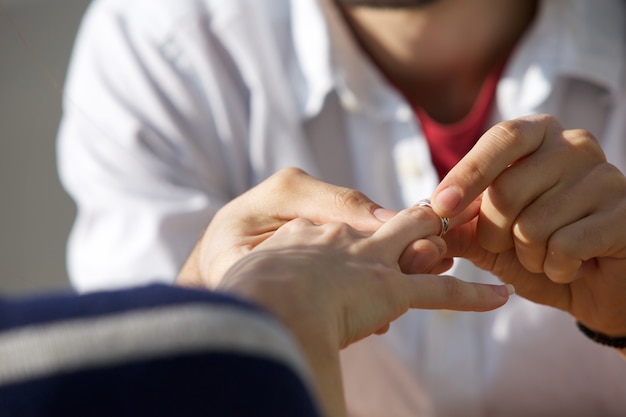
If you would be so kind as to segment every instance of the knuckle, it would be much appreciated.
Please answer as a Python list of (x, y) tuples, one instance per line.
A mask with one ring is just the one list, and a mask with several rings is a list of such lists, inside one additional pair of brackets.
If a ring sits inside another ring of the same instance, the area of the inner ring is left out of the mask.
[(449, 276), (441, 276), (442, 284), (446, 297), (449, 297), (450, 299), (457, 300), (463, 299), (465, 295), (464, 287), (461, 281), (453, 277)]
[(521, 139), (527, 136), (527, 121), (522, 119), (515, 119), (501, 122), (494, 126), (493, 134), (497, 140), (500, 148), (509, 148), (512, 146), (522, 146), (523, 143)]
[(602, 148), (593, 134), (587, 130), (581, 129), (564, 130), (562, 136), (566, 144), (573, 150), (591, 158), (596, 161), (606, 161), (606, 157)]
[(300, 181), (302, 177), (307, 176), (306, 172), (299, 168), (295, 167), (286, 167), (288, 168), (283, 168), (274, 173), (273, 175), (268, 178), (268, 182), (272, 188), (279, 190), (291, 189)]
[(551, 236), (547, 243), (547, 251), (553, 258), (558, 259), (574, 259), (574, 247), (571, 243), (571, 236), (567, 236), (562, 233), (556, 233), (552, 236)]
[(499, 213), (511, 213), (515, 211), (518, 204), (519, 195), (516, 187), (511, 186), (511, 182), (504, 180), (507, 179), (503, 176), (502, 178), (495, 181), (491, 184), (487, 190), (487, 195), (488, 199), (484, 200), (489, 202)]
[[(492, 131), (493, 135), (498, 139), (494, 151), (500, 151), (506, 148), (514, 151), (514, 153), (521, 155), (528, 153), (531, 149), (529, 147), (536, 149), (541, 143), (547, 132), (551, 130), (562, 130), (560, 122), (553, 116), (545, 114), (536, 114), (509, 120), (503, 121), (495, 125)], [(529, 138), (534, 138), (529, 144)]]
[(339, 207), (364, 207), (369, 208), (374, 205), (364, 194), (358, 191), (347, 188), (341, 187), (336, 190), (335, 197), (335, 204)]
[(358, 236), (356, 230), (347, 224), (339, 222), (330, 222), (319, 226), (323, 229), (325, 236), (332, 239), (341, 239), (346, 238), (352, 240)]
[(288, 233), (293, 233), (301, 230), (307, 227), (311, 226), (311, 222), (303, 218), (295, 218), (286, 223), (279, 228), (277, 232)]
[(330, 231), (339, 234), (343, 234), (352, 230), (352, 229), (349, 225), (345, 223), (335, 222), (331, 222), (324, 225), (323, 226), (327, 228)]
[(441, 219), (431, 208), (425, 207), (415, 206), (406, 209), (399, 212), (397, 216), (405, 217), (409, 221), (416, 223), (424, 223), (429, 225), (429, 229), (432, 229), (432, 234), (439, 233), (441, 226)]
[(310, 226), (312, 223), (308, 220), (304, 218), (296, 218), (287, 223), (287, 224), (293, 227), (297, 227), (300, 228), (308, 226)]
[(439, 217), (434, 211), (434, 210), (428, 207), (420, 206), (413, 206), (399, 212), (399, 215), (407, 216), (415, 220), (420, 221), (431, 221), (435, 220), (439, 221)]
[(559, 120), (552, 114), (542, 113), (528, 116), (529, 119), (538, 121), (545, 126), (555, 128), (561, 129), (562, 126)]
[(601, 254), (606, 254), (611, 253), (615, 242), (614, 238), (615, 234), (610, 232), (604, 231), (597, 227), (595, 222), (586, 227), (570, 227), (559, 230), (550, 237), (547, 243), (547, 251), (554, 259), (569, 260), (588, 260), (588, 256), (582, 254), (586, 252), (584, 248), (593, 248), (594, 252)]
[(462, 171), (456, 173), (460, 176), (458, 180), (460, 184), (474, 184), (481, 183), (484, 178), (490, 178), (490, 167), (481, 159), (468, 159), (464, 161), (465, 169)]
[(615, 166), (607, 162), (598, 164), (589, 170), (586, 175), (588, 180), (597, 184), (601, 184), (609, 189), (617, 190), (616, 196), (622, 195), (622, 196), (626, 195), (626, 178), (622, 172)]
[(512, 232), (517, 242), (526, 246), (544, 245), (544, 242), (548, 239), (550, 232), (545, 226), (555, 214), (559, 212), (563, 202), (559, 196), (554, 196), (550, 199), (546, 199), (542, 204), (536, 206), (530, 211), (522, 211), (514, 221), (512, 225)]

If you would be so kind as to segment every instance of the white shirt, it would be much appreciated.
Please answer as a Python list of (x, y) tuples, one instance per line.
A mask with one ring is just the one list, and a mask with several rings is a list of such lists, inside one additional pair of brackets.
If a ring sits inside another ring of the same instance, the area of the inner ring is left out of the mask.
[[(80, 291), (135, 285), (156, 280), (171, 282), (202, 230), (219, 207), (284, 166), (298, 166), (325, 181), (358, 189), (386, 208), (401, 209), (431, 194), (438, 181), (425, 139), (411, 109), (358, 48), (330, 0), (96, 0), (89, 9), (79, 34), (68, 78), (64, 115), (59, 136), (59, 164), (62, 181), (78, 205), (78, 215), (69, 243), (69, 269), (72, 281)], [(567, 314), (514, 297), (501, 309), (488, 313), (412, 311), (395, 322), (387, 336), (371, 338), (344, 351), (346, 389), (351, 413), (356, 416), (611, 416), (626, 415), (626, 364), (619, 355), (584, 338)], [(498, 87), (492, 122), (540, 112), (553, 114), (567, 127), (588, 129), (599, 138), (611, 162), (626, 171), (626, 6), (621, 0), (544, 0), (535, 21), (512, 55)], [(495, 278), (460, 260), (451, 273), (469, 281), (494, 282)]]

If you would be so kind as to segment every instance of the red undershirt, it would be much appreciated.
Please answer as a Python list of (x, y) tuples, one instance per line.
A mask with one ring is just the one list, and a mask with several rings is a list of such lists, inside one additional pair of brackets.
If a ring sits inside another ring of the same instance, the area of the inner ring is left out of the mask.
[(413, 105), (413, 110), (420, 122), (431, 152), (431, 158), (440, 178), (444, 177), (447, 173), (473, 146), (486, 129), (486, 125), (495, 96), (496, 87), (502, 71), (503, 65), (499, 65), (485, 80), (475, 102), (467, 115), (459, 121), (451, 124), (442, 124), (430, 118), (422, 108)]

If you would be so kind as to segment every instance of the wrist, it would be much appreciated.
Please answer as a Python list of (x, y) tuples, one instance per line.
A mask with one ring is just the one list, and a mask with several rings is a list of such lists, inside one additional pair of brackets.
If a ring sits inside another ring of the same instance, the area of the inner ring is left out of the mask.
[(594, 330), (577, 321), (576, 324), (580, 331), (584, 334), (590, 339), (602, 345), (615, 348), (622, 351), (622, 355), (626, 353), (626, 334), (620, 335), (611, 335)]

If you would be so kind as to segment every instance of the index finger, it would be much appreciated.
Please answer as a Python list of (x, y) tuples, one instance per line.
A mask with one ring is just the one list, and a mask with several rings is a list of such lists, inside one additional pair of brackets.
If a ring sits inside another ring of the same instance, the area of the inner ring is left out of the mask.
[(342, 222), (360, 230), (373, 231), (395, 214), (372, 201), (364, 194), (355, 190), (326, 183), (297, 168), (291, 167), (280, 170), (266, 180), (229, 203), (229, 218), (244, 220), (255, 229), (272, 230), (287, 222), (296, 218), (306, 218), (317, 223)]
[(432, 201), (433, 209), (441, 216), (452, 217), (459, 213), (480, 195), (505, 170), (517, 161), (540, 148), (549, 129), (557, 127), (560, 129), (560, 124), (554, 117), (547, 115), (532, 115), (499, 123), (491, 128), (480, 138), (476, 144), (458, 164), (452, 168), (438, 186), (433, 194)]

